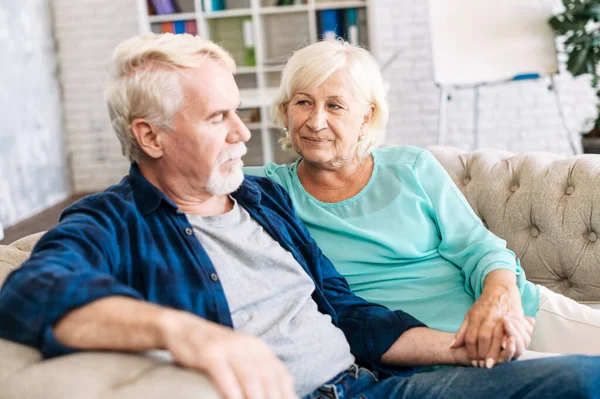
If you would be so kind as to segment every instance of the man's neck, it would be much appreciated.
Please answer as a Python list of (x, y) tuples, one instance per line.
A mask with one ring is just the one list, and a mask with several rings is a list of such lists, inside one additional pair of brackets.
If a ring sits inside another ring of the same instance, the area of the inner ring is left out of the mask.
[(142, 164), (138, 164), (141, 174), (153, 185), (161, 191), (170, 199), (175, 203), (179, 211), (188, 214), (203, 216), (212, 216), (226, 213), (232, 209), (234, 204), (232, 198), (228, 195), (215, 195), (206, 191), (204, 187), (194, 187), (187, 179), (179, 178), (168, 178), (154, 168)]

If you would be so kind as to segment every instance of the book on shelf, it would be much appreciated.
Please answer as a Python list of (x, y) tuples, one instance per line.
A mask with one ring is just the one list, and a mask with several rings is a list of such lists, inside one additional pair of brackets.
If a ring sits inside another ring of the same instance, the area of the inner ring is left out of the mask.
[(354, 45), (359, 45), (358, 10), (359, 9), (353, 8), (343, 10), (337, 9), (330, 9), (322, 10), (319, 15), (319, 33), (322, 40), (334, 40), (339, 37), (342, 37), (350, 43)]
[(327, 9), (320, 11), (319, 17), (320, 27), (320, 33), (323, 40), (334, 40), (340, 36), (340, 29), (341, 25), (340, 10), (336, 9)]
[(174, 24), (173, 22), (162, 22), (161, 24), (160, 22), (161, 32), (164, 33), (175, 33), (175, 29)]
[(151, 8), (156, 15), (173, 14), (178, 12), (176, 4), (174, 0), (150, 0), (149, 2), (152, 7)]
[(192, 35), (197, 35), (198, 33), (197, 24), (195, 20), (189, 20), (185, 21), (185, 32)]
[(224, 10), (225, 8), (225, 0), (202, 0), (202, 3), (204, 12), (210, 12)]
[(353, 45), (358, 45), (359, 43), (358, 16), (358, 10), (355, 8), (350, 8), (345, 10), (344, 27), (344, 36), (349, 43)]
[(256, 66), (256, 57), (255, 50), (253, 29), (252, 22), (252, 18), (244, 18), (242, 22), (243, 39), (244, 49), (244, 62), (246, 66)]
[(276, 6), (280, 6), (295, 5), (307, 4), (307, 0), (277, 0), (275, 4)]
[(181, 20), (179, 20), (173, 22), (174, 28), (174, 32), (175, 34), (179, 34), (186, 33), (185, 26), (185, 21)]

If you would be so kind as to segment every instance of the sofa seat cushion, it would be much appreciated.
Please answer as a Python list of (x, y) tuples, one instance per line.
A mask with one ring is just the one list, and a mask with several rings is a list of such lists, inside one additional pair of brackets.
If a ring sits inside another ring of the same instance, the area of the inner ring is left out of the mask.
[(38, 351), (26, 346), (0, 339), (0, 397), (15, 399), (116, 399), (142, 398), (149, 399), (166, 398), (170, 399), (193, 398), (218, 399), (219, 397), (209, 380), (201, 373), (181, 368), (159, 358), (135, 354), (128, 354), (113, 352), (84, 352), (42, 361)]

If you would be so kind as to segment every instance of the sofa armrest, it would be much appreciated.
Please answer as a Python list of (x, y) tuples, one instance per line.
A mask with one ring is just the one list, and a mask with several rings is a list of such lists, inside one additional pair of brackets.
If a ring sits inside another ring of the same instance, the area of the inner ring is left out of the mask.
[(39, 351), (26, 346), (0, 339), (0, 397), (18, 399), (92, 399), (119, 399), (140, 398), (151, 399), (166, 398), (170, 399), (185, 398), (195, 398), (218, 399), (219, 396), (209, 379), (200, 373), (178, 367), (168, 362), (140, 354), (130, 354), (111, 352), (83, 352), (42, 361)]

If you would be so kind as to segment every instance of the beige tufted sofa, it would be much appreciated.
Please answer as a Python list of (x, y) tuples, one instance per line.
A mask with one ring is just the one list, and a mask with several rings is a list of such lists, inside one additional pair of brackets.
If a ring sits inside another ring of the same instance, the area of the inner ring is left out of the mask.
[(431, 151), (446, 169), (487, 228), (507, 241), (507, 245), (520, 258), (528, 280), (540, 284), (580, 302), (600, 309), (600, 155), (583, 155), (569, 158), (549, 153), (532, 153), (514, 154), (498, 150), (485, 150), (468, 153), (445, 147), (430, 147)]
[[(448, 171), (471, 205), (490, 230), (506, 240), (509, 246), (520, 258), (529, 279), (581, 302), (600, 308), (600, 170), (600, 155), (587, 155), (567, 158), (552, 154), (542, 153), (513, 154), (495, 150), (485, 150), (469, 153), (446, 147), (431, 147), (431, 151)], [(157, 357), (107, 352), (80, 353), (42, 362), (37, 350), (0, 339), (0, 398), (23, 399), (52, 398), (95, 399), (139, 398), (218, 398), (209, 381), (201, 374), (179, 368)], [(0, 285), (9, 272), (23, 263), (40, 234), (17, 241), (9, 246), (0, 246)]]

